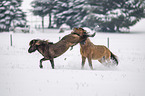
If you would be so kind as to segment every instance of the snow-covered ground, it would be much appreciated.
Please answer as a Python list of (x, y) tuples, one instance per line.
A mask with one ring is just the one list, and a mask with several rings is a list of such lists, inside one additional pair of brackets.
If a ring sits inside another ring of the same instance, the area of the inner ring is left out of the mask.
[(62, 37), (70, 32), (62, 33), (58, 34), (58, 31), (56, 30), (49, 32), (49, 30), (40, 33), (27, 34), (21, 33), (13, 33), (13, 47), (10, 46), (10, 33), (0, 33), (0, 96), (145, 96), (145, 37), (145, 33), (139, 34), (117, 34), (101, 33), (97, 33), (95, 37), (90, 40), (95, 44), (103, 45), (107, 45), (107, 37), (111, 38), (110, 39), (110, 49), (113, 53), (117, 55), (119, 59), (119, 65), (115, 68), (108, 68), (101, 65), (98, 61), (94, 60), (93, 63), (94, 70), (91, 70), (88, 65), (88, 62), (86, 62), (84, 70), (81, 69), (81, 56), (79, 52), (80, 48), (79, 44), (74, 47), (72, 51), (69, 50), (65, 53), (59, 57), (55, 59), (55, 70), (51, 69), (50, 62), (48, 61), (43, 62), (44, 69), (39, 69), (39, 60), (43, 57), (37, 52), (30, 54), (27, 51), (29, 47), (29, 41), (36, 38), (43, 39), (47, 39), (53, 42), (56, 42)]

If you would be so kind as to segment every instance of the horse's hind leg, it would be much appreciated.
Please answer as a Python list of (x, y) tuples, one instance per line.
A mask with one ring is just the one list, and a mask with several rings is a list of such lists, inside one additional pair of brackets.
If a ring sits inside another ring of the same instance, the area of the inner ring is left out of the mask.
[(106, 66), (105, 56), (103, 56), (99, 61), (98, 59), (99, 62), (105, 66)]
[(105, 59), (107, 58), (104, 56), (99, 60), (98, 60), (100, 63), (107, 67), (110, 67), (111, 65), (111, 63), (110, 58)]
[(50, 60), (52, 69), (54, 69), (54, 60), (52, 59)]
[(84, 66), (86, 60), (86, 57), (82, 56), (82, 68), (83, 70)]
[(106, 65), (106, 66), (110, 67), (111, 65), (111, 59), (110, 61), (111, 54), (109, 50), (109, 48), (106, 53), (106, 59), (105, 57)]
[(111, 62), (109, 58), (106, 60), (106, 66), (109, 67), (111, 66)]

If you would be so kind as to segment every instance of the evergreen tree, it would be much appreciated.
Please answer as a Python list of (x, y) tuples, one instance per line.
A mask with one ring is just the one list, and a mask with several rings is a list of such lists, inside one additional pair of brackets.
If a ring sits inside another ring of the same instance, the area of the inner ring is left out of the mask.
[(51, 19), (52, 19), (53, 10), (55, 9), (56, 1), (57, 0), (44, 0), (38, 1), (40, 0), (34, 0), (31, 4), (33, 8), (32, 12), (33, 12), (34, 15), (38, 15), (38, 16), (42, 17), (42, 28), (44, 28), (44, 18), (47, 14), (49, 17), (49, 24), (48, 28), (51, 28), (53, 26), (51, 25), (52, 21)]
[(9, 31), (9, 30), (12, 26), (13, 28), (17, 26), (25, 26), (26, 24), (26, 17), (25, 19), (26, 15), (25, 14), (20, 8), (22, 1), (23, 0), (3, 0), (2, 2), (1, 0), (0, 7), (0, 31)]
[(33, 8), (32, 13), (33, 11), (33, 14), (37, 16), (37, 15), (41, 17), (42, 19), (42, 28), (44, 28), (44, 17), (48, 14), (44, 11), (43, 11), (45, 6), (43, 6), (43, 2), (39, 1), (33, 1), (31, 4)]
[(86, 0), (59, 0), (57, 4), (57, 10), (55, 14), (56, 15), (55, 18), (55, 23), (56, 23), (58, 27), (62, 25), (61, 24), (65, 23), (71, 27), (71, 28), (77, 26), (78, 28), (81, 24), (81, 21), (87, 13), (83, 8), (85, 1)]
[(44, 6), (47, 6), (47, 10), (49, 18), (49, 24), (48, 28), (51, 28), (52, 26), (52, 16), (54, 12), (54, 11), (56, 8), (57, 0), (48, 0), (46, 5)]
[(95, 28), (96, 25), (99, 25), (101, 29), (101, 31), (108, 31), (112, 32), (121, 31), (122, 27), (123, 28), (129, 29), (129, 27), (135, 24), (142, 18), (144, 18), (145, 15), (144, 10), (144, 0), (131, 0), (133, 1), (127, 0), (102, 0), (88, 0), (87, 2), (90, 6), (90, 11), (88, 15), (87, 15), (83, 24), (83, 26), (88, 26), (94, 28)]
[[(54, 15), (54, 22), (58, 28), (63, 24), (65, 23), (71, 27), (89, 27), (92, 29), (98, 28), (98, 24), (100, 28), (100, 31), (108, 31), (112, 32), (121, 31), (122, 27), (123, 28), (129, 29), (129, 27), (137, 23), (140, 19), (145, 17), (145, 6), (145, 1), (143, 0), (53, 0), (55, 1), (48, 0), (44, 0), (40, 1), (38, 0), (34, 0), (38, 2), (38, 1), (42, 4), (35, 4), (34, 10), (37, 14), (38, 15), (43, 17), (50, 13)], [(46, 3), (47, 1), (48, 3), (48, 4)], [(48, 21), (51, 22), (51, 20)]]
[(70, 8), (69, 4), (70, 0), (59, 0), (57, 1), (56, 10), (54, 12), (54, 22), (56, 25), (58, 29), (62, 24), (64, 24), (65, 23), (67, 14), (68, 14), (68, 11)]

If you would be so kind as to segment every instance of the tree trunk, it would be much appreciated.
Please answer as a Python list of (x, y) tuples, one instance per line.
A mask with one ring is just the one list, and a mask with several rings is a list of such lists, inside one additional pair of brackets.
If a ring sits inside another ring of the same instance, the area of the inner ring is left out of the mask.
[(115, 31), (120, 32), (119, 27), (120, 26), (117, 26), (117, 30)]
[(10, 19), (9, 24), (6, 25), (6, 31), (10, 31), (11, 24), (12, 20), (11, 21)]
[(42, 16), (42, 27), (44, 30), (44, 16)]
[(49, 28), (53, 27), (51, 25), (51, 13), (49, 13), (49, 24), (48, 28)]

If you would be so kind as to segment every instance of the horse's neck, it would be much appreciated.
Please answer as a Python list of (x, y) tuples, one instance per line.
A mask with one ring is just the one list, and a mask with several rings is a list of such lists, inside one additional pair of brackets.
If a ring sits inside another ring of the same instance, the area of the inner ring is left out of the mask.
[(71, 45), (68, 44), (70, 43), (68, 43), (64, 40), (62, 40), (54, 44), (53, 45), (53, 49), (57, 56), (58, 55), (59, 56), (68, 50)]
[(89, 38), (87, 38), (84, 43), (85, 44), (81, 44), (80, 43), (81, 47), (89, 46), (91, 43), (92, 45), (92, 43)]
[(37, 51), (38, 49), (38, 52), (42, 54), (44, 57), (44, 53), (46, 50), (45, 51), (46, 47), (45, 49), (46, 46), (45, 45), (41, 46), (38, 46)]

